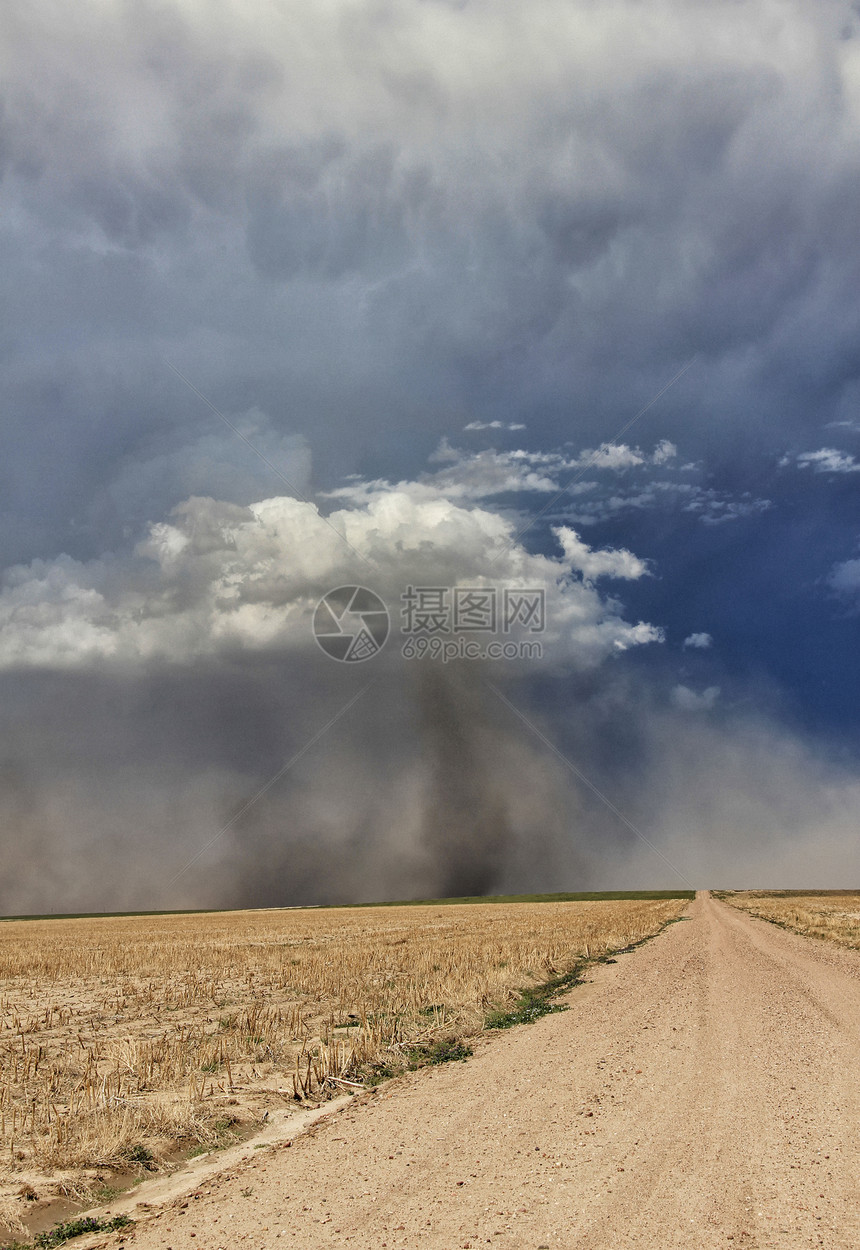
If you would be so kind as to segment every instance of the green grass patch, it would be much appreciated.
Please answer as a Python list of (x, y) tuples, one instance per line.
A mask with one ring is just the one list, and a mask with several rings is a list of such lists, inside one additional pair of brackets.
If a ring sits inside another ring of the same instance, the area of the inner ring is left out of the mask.
[(228, 1116), (213, 1122), (212, 1128), (216, 1136), (214, 1141), (198, 1143), (185, 1154), (185, 1158), (190, 1160), (205, 1154), (213, 1153), (225, 1149), (236, 1141), (240, 1135), (237, 1128), (240, 1122), (236, 1116)]
[(104, 1185), (92, 1193), (92, 1202), (102, 1207), (116, 1198), (124, 1191), (120, 1188), (108, 1185)]
[(109, 1219), (87, 1216), (82, 1217), (58, 1224), (52, 1230), (41, 1233), (36, 1236), (33, 1244), (41, 1250), (49, 1250), (79, 1236), (90, 1233), (119, 1231), (131, 1227), (135, 1221), (124, 1215), (118, 1215)]
[(154, 1169), (154, 1157), (149, 1149), (140, 1143), (129, 1147), (123, 1152), (123, 1157), (127, 1162), (140, 1165), (149, 1170)]
[(385, 1081), (399, 1075), (402, 1070), (386, 1063), (374, 1063), (369, 1066), (364, 1077), (363, 1084), (365, 1088), (372, 1088), (381, 1084)]
[(553, 999), (561, 993), (582, 981), (582, 965), (578, 965), (569, 971), (554, 977), (540, 984), (523, 988), (520, 992), (520, 997), (509, 1009), (492, 1011), (485, 1017), (485, 1027), (489, 1029), (505, 1029), (518, 1024), (531, 1022), (543, 1016), (569, 1009), (566, 1005), (554, 1003)]
[(409, 1070), (413, 1071), (426, 1066), (435, 1066), (454, 1061), (464, 1061), (473, 1054), (472, 1048), (457, 1040), (450, 1040), (438, 1039), (432, 1042), (414, 1047), (407, 1051), (408, 1065)]

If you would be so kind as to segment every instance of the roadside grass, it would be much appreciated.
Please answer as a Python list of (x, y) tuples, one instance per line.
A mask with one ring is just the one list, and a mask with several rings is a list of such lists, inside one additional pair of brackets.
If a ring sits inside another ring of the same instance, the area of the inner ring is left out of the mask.
[(147, 1171), (152, 1170), (154, 1163), (154, 1157), (152, 1152), (147, 1147), (140, 1143), (136, 1143), (127, 1147), (122, 1153), (122, 1159), (125, 1163), (141, 1165)]
[(460, 1041), (452, 1039), (438, 1039), (423, 1045), (409, 1048), (405, 1053), (408, 1061), (408, 1068), (413, 1071), (425, 1066), (435, 1066), (454, 1061), (464, 1061), (473, 1054), (472, 1048)]
[(668, 926), (686, 920), (686, 916), (680, 915), (667, 918), (658, 930), (611, 952), (588, 956), (568, 971), (551, 977), (541, 983), (523, 988), (517, 1001), (509, 1009), (489, 1012), (485, 1020), (485, 1028), (494, 1030), (505, 1029), (519, 1024), (530, 1023), (546, 1015), (568, 1010), (568, 1005), (553, 1002), (559, 995), (583, 982), (583, 974), (590, 964), (616, 963), (615, 955), (629, 953), (655, 938)]
[(747, 891), (711, 891), (714, 897), (753, 916), (805, 937), (814, 938), (852, 949), (860, 949), (860, 891), (840, 891), (830, 890), (808, 891), (782, 890), (774, 891), (751, 890)]
[(5, 1243), (0, 1250), (51, 1250), (83, 1235), (102, 1232), (114, 1232), (130, 1229), (135, 1222), (126, 1215), (118, 1215), (109, 1219), (87, 1216), (59, 1223), (52, 1229), (38, 1234), (29, 1242), (18, 1241)]
[(102, 1219), (95, 1217), (83, 1217), (56, 1225), (52, 1230), (36, 1235), (33, 1244), (41, 1250), (50, 1250), (68, 1241), (87, 1233), (120, 1231), (131, 1227), (135, 1221), (124, 1215), (118, 1215), (109, 1219)]
[(519, 997), (510, 1008), (490, 1012), (485, 1021), (485, 1028), (497, 1030), (506, 1029), (518, 1024), (533, 1022), (544, 1015), (567, 1010), (567, 1006), (552, 1001), (557, 995), (582, 982), (582, 974), (585, 964), (579, 964), (568, 972), (552, 977), (543, 983), (521, 989)]
[(208, 1154), (223, 1150), (234, 1144), (242, 1135), (239, 1125), (240, 1121), (237, 1116), (231, 1115), (214, 1121), (211, 1126), (215, 1139), (204, 1143), (199, 1143), (186, 1152), (184, 1157), (188, 1160)]

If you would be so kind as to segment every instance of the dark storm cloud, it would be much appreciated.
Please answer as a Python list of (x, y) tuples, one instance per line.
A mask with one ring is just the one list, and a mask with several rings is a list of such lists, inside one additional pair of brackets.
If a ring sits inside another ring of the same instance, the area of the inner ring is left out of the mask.
[[(163, 367), (170, 354), (204, 392), (235, 415), (256, 406), (272, 421), (273, 438), (307, 436), (324, 483), (349, 470), (373, 471), (371, 448), (396, 429), (393, 472), (411, 472), (441, 434), (472, 420), (528, 419), (532, 438), (607, 435), (692, 355), (699, 363), (660, 407), (658, 433), (696, 441), (702, 428), (753, 425), (766, 443), (794, 427), (840, 417), (857, 364), (856, 220), (860, 182), (853, 12), (849, 4), (805, 5), (776, 12), (765, 6), (661, 5), (645, 22), (638, 6), (541, 3), (528, 6), (373, 5), (313, 10), (291, 3), (251, 20), (239, 5), (205, 17), (189, 5), (110, 7), (93, 1), (65, 14), (13, 3), (4, 7), (4, 299), (7, 313), (4, 458), (19, 482), (5, 541), (9, 560), (76, 544), (89, 554), (121, 535), (129, 479), (168, 428), (193, 458), (215, 419)], [(226, 474), (213, 468), (213, 495)]]
[[(367, 674), (350, 677), (324, 657), (280, 655), (228, 665), (206, 663), (180, 671), (154, 666), (145, 674), (2, 676), (2, 728), (6, 744), (0, 782), (0, 914), (182, 906), (259, 906), (467, 893), (489, 888), (549, 888), (558, 875), (582, 881), (593, 871), (596, 849), (577, 822), (577, 804), (560, 769), (524, 744), (515, 727), (500, 727), (481, 674), (405, 673), (390, 665), (309, 755), (302, 749), (363, 687)], [(297, 761), (270, 789), (253, 801), (290, 759)]]
[[(312, 900), (493, 882), (552, 885), (556, 869), (594, 881), (593, 866), (630, 847), (598, 810), (589, 808), (590, 833), (569, 839), (575, 795), (541, 756), (497, 727), (472, 689), (444, 682), (422, 701), (392, 689), (331, 750), (337, 769), (314, 763), (227, 833), (194, 879), (163, 886), (302, 739), (298, 729), (337, 709), (330, 674), (312, 691), (296, 655), (260, 658), (252, 609), (251, 658), (212, 660), (222, 600), (254, 581), (259, 550), (194, 581), (213, 553), (192, 547), (180, 581), (148, 584), (132, 551), (154, 522), (171, 538), (198, 517), (194, 540), (262, 498), (342, 486), (344, 476), (408, 483), (395, 519), (410, 541), (434, 521), (412, 504), (514, 464), (495, 450), (417, 478), (442, 437), (527, 426), (527, 453), (546, 466), (547, 449), (572, 444), (569, 461), (613, 434), (690, 360), (693, 365), (633, 432), (643, 448), (671, 438), (699, 466), (691, 479), (634, 478), (550, 515), (595, 526), (664, 509), (659, 491), (722, 533), (758, 523), (731, 540), (736, 563), (719, 594), (763, 580), (764, 555), (745, 537), (769, 520), (768, 577), (795, 586), (795, 558), (776, 520), (793, 485), (770, 480), (782, 456), (807, 483), (850, 463), (860, 368), (857, 221), (860, 204), (860, 42), (855, 7), (837, 0), (796, 5), (555, 1), (303, 5), (82, 4), (66, 7), (10, 0), (0, 14), (0, 308), (0, 565), (43, 561), (11, 573), (3, 596), (5, 660), (81, 671), (6, 673), (9, 746), (1, 788), (6, 876), (0, 906), (45, 906), (38, 866), (48, 861), (70, 904)], [(739, 794), (754, 796), (754, 773), (732, 749), (725, 709), (732, 686), (709, 651), (707, 671), (668, 673), (661, 692), (602, 693), (628, 710), (603, 725), (598, 695), (581, 700), (574, 746), (608, 788), (625, 785), (626, 768), (653, 751), (652, 777), (672, 777), (624, 799), (659, 829), (662, 792), (669, 840), (691, 814), (696, 781), (716, 797), (720, 770)], [(749, 728), (746, 740), (779, 820), (792, 821), (779, 795), (788, 758), (810, 793), (832, 800), (833, 865), (838, 867), (848, 782), (818, 766), (815, 749), (777, 727), (777, 717)], [(658, 628), (630, 624), (607, 596), (580, 597), (596, 654), (661, 637)], [(488, 850), (447, 877), (433, 860), (426, 796), (450, 783), (441, 823)], [(809, 581), (853, 590), (857, 531), (845, 507)], [(445, 575), (474, 574), (504, 523), (486, 508), (461, 563), (439, 556)], [(377, 558), (405, 549), (380, 486), (374, 514), (358, 505), (344, 523), (379, 526)], [(320, 568), (297, 511), (284, 520), (288, 556), (317, 593)], [(254, 455), (168, 367), (171, 359), (266, 458)], [(140, 667), (124, 679), (98, 668), (118, 638)], [(688, 601), (701, 538), (684, 538), (683, 583), (670, 593)], [(654, 554), (623, 532), (607, 539), (641, 569)], [(767, 812), (750, 797), (735, 813), (763, 830)], [(720, 814), (715, 798), (696, 848), (713, 844)], [(268, 565), (259, 603), (276, 607), (278, 578)], [(570, 703), (546, 711), (551, 735), (570, 722)], [(703, 610), (679, 636), (714, 628)], [(813, 808), (804, 799), (801, 834), (811, 839)], [(687, 783), (671, 767), (678, 733)], [(149, 629), (155, 650), (134, 649)]]
[(431, 768), (423, 822), (423, 842), (434, 868), (438, 865), (438, 878), (433, 894), (443, 897), (471, 896), (491, 893), (503, 874), (512, 836), (503, 793), (492, 758), (492, 737), (478, 698), (480, 675), (470, 674), (469, 669), (445, 671), (434, 665), (419, 670), (418, 702), (421, 740)]

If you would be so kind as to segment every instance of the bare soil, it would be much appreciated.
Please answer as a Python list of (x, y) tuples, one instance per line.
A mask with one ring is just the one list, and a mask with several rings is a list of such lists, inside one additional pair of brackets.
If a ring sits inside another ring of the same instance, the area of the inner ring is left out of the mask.
[(477, 1042), (472, 1059), (410, 1074), (330, 1110), (306, 1129), (229, 1161), (227, 1170), (190, 1176), (191, 1191), (148, 1196), (141, 1191), (110, 1209), (131, 1212), (138, 1222), (129, 1234), (90, 1238), (89, 1245), (126, 1243), (138, 1250), (294, 1246), (304, 1249), (349, 1246), (388, 1250), (505, 1248), (598, 1250), (825, 1247), (829, 1250), (856, 1250), (860, 1243), (860, 953), (805, 939), (700, 894), (690, 908), (688, 920), (672, 925), (658, 938), (590, 973), (590, 982), (569, 993), (570, 1010)]

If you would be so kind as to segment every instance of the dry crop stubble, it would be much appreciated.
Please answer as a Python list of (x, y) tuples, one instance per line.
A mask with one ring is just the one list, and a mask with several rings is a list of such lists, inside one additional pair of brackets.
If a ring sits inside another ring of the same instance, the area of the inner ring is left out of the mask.
[(58, 1192), (81, 1193), (108, 1170), (142, 1166), (198, 1144), (218, 1145), (260, 1118), (267, 1106), (317, 1101), (403, 1068), (418, 1047), (431, 1054), (482, 1031), (487, 1013), (516, 1001), (518, 989), (567, 972), (585, 958), (600, 956), (653, 935), (685, 909), (685, 900), (643, 900), (402, 906), (4, 922), (0, 927), (0, 1180), (8, 1219), (25, 1208), (28, 1199), (13, 1197), (25, 1181), (41, 1198)]
[(757, 917), (782, 926), (802, 935), (821, 939), (852, 948), (860, 948), (860, 891), (812, 891), (805, 893), (798, 891), (740, 891), (736, 892), (715, 892), (718, 898)]

